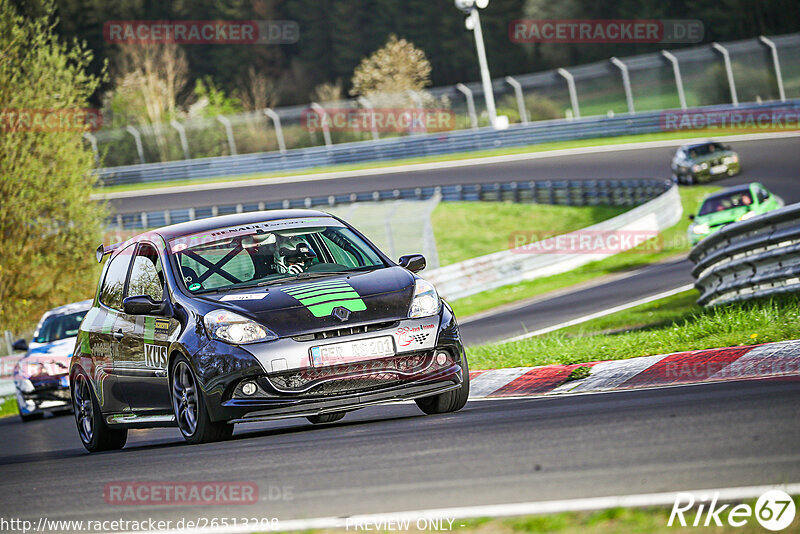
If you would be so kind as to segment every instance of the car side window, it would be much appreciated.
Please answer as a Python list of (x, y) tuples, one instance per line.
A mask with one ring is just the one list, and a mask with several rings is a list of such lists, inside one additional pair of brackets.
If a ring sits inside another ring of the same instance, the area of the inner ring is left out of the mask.
[(156, 249), (150, 243), (141, 243), (134, 258), (128, 285), (127, 296), (137, 296), (146, 295), (151, 297), (154, 301), (159, 302), (163, 299), (164, 280), (162, 266)]
[(105, 305), (114, 309), (121, 310), (125, 286), (125, 282), (135, 244), (130, 246), (120, 252), (110, 260), (111, 262), (107, 268), (100, 295), (100, 301)]

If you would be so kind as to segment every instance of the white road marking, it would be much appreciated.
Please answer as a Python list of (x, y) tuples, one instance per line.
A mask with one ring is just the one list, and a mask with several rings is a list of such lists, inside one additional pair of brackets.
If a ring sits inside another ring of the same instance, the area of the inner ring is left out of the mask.
[(507, 343), (526, 339), (585, 322), (631, 308), (674, 295), (694, 288), (694, 284), (688, 284), (640, 299), (616, 306), (548, 327), (537, 330), (496, 342), (494, 343)]
[(771, 485), (691, 490), (680, 490), (668, 492), (560, 500), (433, 509), (377, 514), (371, 514), (343, 517), (333, 517), (280, 521), (275, 530), (262, 526), (242, 525), (214, 528), (191, 529), (168, 531), (152, 531), (161, 534), (247, 534), (255, 532), (290, 531), (317, 529), (343, 529), (349, 526), (351, 530), (355, 530), (354, 525), (391, 521), (410, 521), (414, 526), (418, 520), (444, 520), (446, 525), (447, 519), (466, 519), (488, 517), (496, 518), (503, 517), (562, 513), (567, 512), (590, 511), (621, 507), (630, 508), (660, 506), (670, 506), (674, 504), (678, 493), (690, 493), (697, 496), (718, 494), (718, 502), (735, 502), (754, 499), (771, 490), (781, 490), (791, 495), (800, 494), (800, 482), (781, 485)]
[[(448, 161), (401, 165), (389, 167), (305, 174), (279, 177), (251, 179), (242, 178), (226, 182), (208, 183), (96, 194), (90, 196), (92, 200), (106, 200), (202, 191), (207, 192), (218, 190), (312, 181), (424, 171), (539, 159), (597, 153), (646, 149), (676, 147), (684, 144), (707, 141), (710, 137), (702, 137), (610, 145), (606, 145), (487, 157)], [(775, 132), (763, 134), (750, 134), (718, 136), (726, 141), (748, 141), (795, 137), (800, 136), (800, 132)]]
[(470, 380), (470, 399), (475, 398), (484, 397), (494, 392), (535, 368), (536, 367), (520, 367), (518, 368), (507, 368), (487, 371), (476, 377)]

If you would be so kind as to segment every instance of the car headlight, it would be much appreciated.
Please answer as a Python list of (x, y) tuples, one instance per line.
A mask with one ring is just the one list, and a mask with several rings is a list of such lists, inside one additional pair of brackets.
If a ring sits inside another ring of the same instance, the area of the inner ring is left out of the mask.
[(710, 230), (710, 225), (706, 223), (702, 223), (694, 226), (692, 228), (693, 233), (698, 234), (705, 234), (709, 232)]
[(738, 221), (742, 221), (747, 220), (755, 216), (757, 214), (756, 213), (752, 211), (748, 211), (742, 215), (736, 220)]
[(735, 163), (737, 163), (739, 159), (738, 160), (738, 155), (734, 154), (726, 158), (725, 157), (726, 162)]
[(705, 163), (700, 163), (702, 164), (696, 164), (692, 166), (692, 171), (695, 172), (699, 172), (706, 169), (709, 166)]
[(220, 309), (210, 312), (204, 316), (204, 323), (209, 336), (228, 343), (237, 344), (244, 344), (262, 341), (270, 341), (278, 338), (278, 336), (267, 328), (247, 318), (232, 312)]
[(409, 318), (417, 318), (435, 315), (439, 313), (441, 305), (441, 301), (433, 285), (425, 280), (417, 279), (416, 282), (415, 291), (409, 312)]
[(35, 390), (35, 388), (30, 380), (25, 378), (19, 378), (15, 381), (18, 389), (23, 393), (33, 393)]

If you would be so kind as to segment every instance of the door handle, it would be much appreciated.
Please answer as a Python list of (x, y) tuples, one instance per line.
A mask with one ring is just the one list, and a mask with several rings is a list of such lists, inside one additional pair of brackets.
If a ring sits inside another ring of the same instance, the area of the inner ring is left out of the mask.
[(114, 338), (119, 341), (120, 340), (122, 340), (124, 336), (123, 332), (121, 329), (114, 333), (113, 334)]

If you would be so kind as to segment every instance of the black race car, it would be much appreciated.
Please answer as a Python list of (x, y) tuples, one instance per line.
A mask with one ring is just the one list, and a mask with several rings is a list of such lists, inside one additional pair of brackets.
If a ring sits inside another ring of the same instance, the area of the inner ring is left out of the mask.
[(178, 224), (141, 234), (122, 244), (98, 249), (98, 262), (108, 255), (93, 304), (82, 324), (70, 364), (72, 396), (80, 439), (90, 452), (124, 447), (128, 429), (175, 425), (190, 444), (230, 438), (235, 423), (304, 416), (313, 423), (328, 423), (342, 418), (346, 412), (379, 403), (413, 398), (425, 414), (452, 412), (464, 407), (469, 393), (469, 371), (455, 316), (432, 285), (415, 274), (426, 266), (421, 255), (403, 256), (396, 265), (354, 228), (332, 215), (312, 210), (285, 210), (231, 215)]
[(673, 178), (677, 183), (688, 185), (712, 180), (718, 177), (733, 176), (742, 172), (738, 154), (732, 150), (730, 146), (715, 142), (708, 142), (681, 146), (672, 159), (671, 166)]

